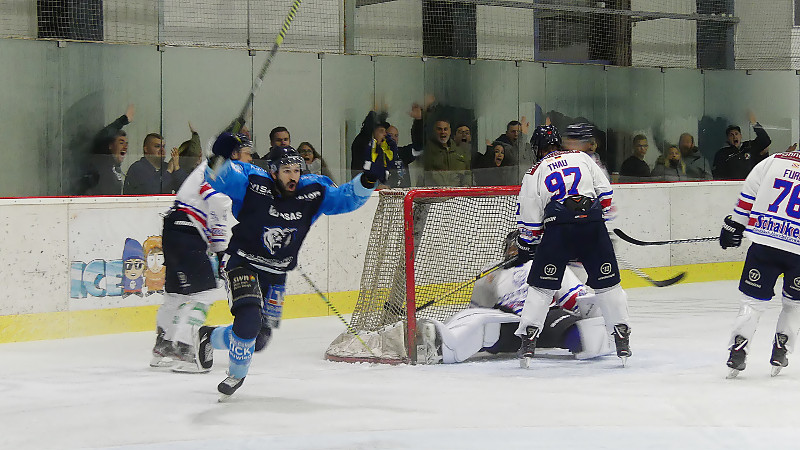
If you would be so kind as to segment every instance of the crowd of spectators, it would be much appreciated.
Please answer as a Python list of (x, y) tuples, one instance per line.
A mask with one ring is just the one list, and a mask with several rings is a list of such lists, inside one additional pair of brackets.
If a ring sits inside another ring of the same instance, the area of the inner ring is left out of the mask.
[[(413, 104), (408, 113), (413, 122), (405, 139), (398, 128), (390, 123), (386, 107), (376, 107), (367, 113), (350, 147), (350, 169), (353, 176), (371, 165), (382, 167), (387, 175), (378, 187), (518, 185), (525, 173), (537, 162), (529, 140), (530, 122), (524, 117), (509, 121), (504, 132), (492, 141), (487, 140), (485, 149), (478, 149), (473, 140), (475, 119), (462, 110), (435, 105), (432, 99), (426, 99), (425, 105)], [(191, 138), (171, 150), (167, 161), (164, 137), (157, 133), (147, 133), (142, 142), (143, 156), (129, 167), (126, 174), (121, 170), (131, 140), (123, 128), (134, 120), (135, 110), (131, 104), (125, 113), (98, 132), (92, 145), (92, 153), (84, 165), (75, 190), (79, 195), (134, 195), (174, 193), (203, 157), (199, 135), (189, 122)], [(750, 124), (755, 134), (754, 140), (743, 141), (741, 128), (736, 125), (727, 126), (724, 144), (714, 155), (712, 164), (698, 148), (691, 133), (682, 133), (675, 143), (664, 142), (652, 167), (647, 158), (651, 145), (646, 134), (635, 134), (630, 142), (631, 153), (623, 158), (618, 170), (608, 171), (607, 151), (599, 152), (598, 145), (606, 135), (601, 130), (586, 151), (613, 182), (673, 181), (744, 179), (754, 166), (769, 155), (770, 138), (762, 125), (750, 114)], [(310, 173), (325, 175), (335, 180), (334, 174), (312, 143), (305, 141), (297, 147)], [(270, 148), (291, 146), (291, 134), (287, 128), (278, 125), (269, 132)], [(242, 150), (241, 159), (266, 168), (267, 161), (248, 147)]]

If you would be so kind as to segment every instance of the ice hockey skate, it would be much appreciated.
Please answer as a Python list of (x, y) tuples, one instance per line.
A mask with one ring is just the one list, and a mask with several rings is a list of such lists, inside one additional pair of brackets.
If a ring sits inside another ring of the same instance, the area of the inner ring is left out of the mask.
[(218, 386), (218, 390), (220, 394), (218, 401), (223, 402), (229, 398), (243, 383), (245, 377), (241, 378), (237, 378), (229, 375), (226, 379), (221, 382)]
[(156, 342), (152, 350), (152, 357), (150, 363), (149, 362), (150, 367), (159, 368), (167, 368), (173, 366), (177, 357), (173, 348), (172, 341), (164, 340), (165, 330), (159, 327), (157, 330)]
[(617, 355), (622, 361), (623, 368), (625, 367), (627, 360), (632, 354), (629, 343), (631, 329), (625, 324), (615, 324), (613, 333)]
[(776, 333), (774, 341), (770, 362), (772, 366), (771, 373), (771, 377), (777, 376), (784, 367), (788, 366), (787, 350), (785, 345), (788, 339), (787, 335), (780, 333)]
[(442, 361), (441, 338), (438, 334), (434, 322), (428, 319), (420, 319), (417, 324), (417, 331), (416, 335), (417, 339), (417, 364), (436, 364)]
[(526, 369), (530, 367), (530, 362), (533, 357), (535, 352), (536, 344), (539, 333), (539, 329), (534, 326), (528, 326), (526, 329), (526, 335), (521, 336), (521, 346), (518, 354), (519, 358), (520, 367)]
[(730, 368), (729, 374), (727, 376), (728, 379), (736, 378), (741, 371), (745, 369), (746, 365), (745, 358), (746, 360), (746, 355), (745, 346), (749, 343), (747, 339), (740, 335), (734, 337), (734, 342), (730, 348), (730, 355), (726, 365)]

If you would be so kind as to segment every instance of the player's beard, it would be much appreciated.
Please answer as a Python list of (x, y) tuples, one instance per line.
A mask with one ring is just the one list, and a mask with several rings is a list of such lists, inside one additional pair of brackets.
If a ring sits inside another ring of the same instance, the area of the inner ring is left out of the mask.
[(296, 194), (297, 190), (298, 182), (294, 180), (289, 180), (289, 185), (293, 187), (293, 190), (288, 190), (286, 186), (282, 180), (278, 179), (275, 184), (278, 191), (281, 196), (285, 198), (293, 198)]

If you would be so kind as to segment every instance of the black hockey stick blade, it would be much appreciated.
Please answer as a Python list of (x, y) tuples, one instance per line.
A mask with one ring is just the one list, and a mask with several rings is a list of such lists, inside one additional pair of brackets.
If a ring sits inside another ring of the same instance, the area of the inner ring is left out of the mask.
[(654, 280), (650, 278), (647, 280), (655, 286), (660, 287), (664, 287), (672, 285), (677, 283), (683, 280), (686, 275), (686, 272), (682, 272), (675, 276), (669, 279), (663, 280)]
[(618, 228), (611, 230), (621, 239), (629, 243), (640, 246), (661, 245), (702, 242), (713, 241), (720, 239), (716, 236), (712, 237), (708, 237), (672, 240), (660, 241), (644, 241), (636, 239), (628, 235)]

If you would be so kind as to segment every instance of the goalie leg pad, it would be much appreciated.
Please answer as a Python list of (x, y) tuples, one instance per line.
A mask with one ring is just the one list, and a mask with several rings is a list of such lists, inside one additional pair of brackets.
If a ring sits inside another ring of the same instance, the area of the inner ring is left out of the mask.
[(767, 301), (754, 298), (742, 293), (740, 299), (740, 307), (734, 325), (729, 342), (729, 347), (733, 345), (737, 336), (741, 336), (749, 343), (755, 332), (761, 316), (767, 307)]
[(613, 338), (608, 334), (604, 321), (602, 317), (594, 317), (587, 319), (583, 319), (576, 322), (575, 327), (578, 331), (581, 345), (581, 350), (573, 353), (577, 359), (582, 360), (615, 353), (615, 346), (613, 342)]
[(784, 295), (782, 298), (782, 308), (777, 321), (776, 332), (782, 334), (786, 335), (788, 339), (785, 344), (785, 349), (791, 354), (797, 339), (798, 330), (800, 330), (800, 300), (793, 300)]
[(204, 325), (208, 314), (209, 305), (203, 302), (195, 301), (190, 301), (183, 304), (176, 314), (174, 321), (174, 337), (173, 341), (189, 345), (193, 345), (195, 336), (198, 332), (200, 327)]
[[(513, 335), (519, 320), (517, 315), (500, 311), (495, 309), (477, 308), (469, 308), (455, 314), (444, 324), (435, 321), (442, 344), (442, 363), (455, 363), (464, 361), (484, 348), (494, 349), (499, 342), (502, 334), (501, 329), (508, 323), (512, 328), (510, 333), (513, 343), (511, 351), (515, 351), (519, 346), (519, 338)], [(505, 351), (501, 349), (493, 352)]]

